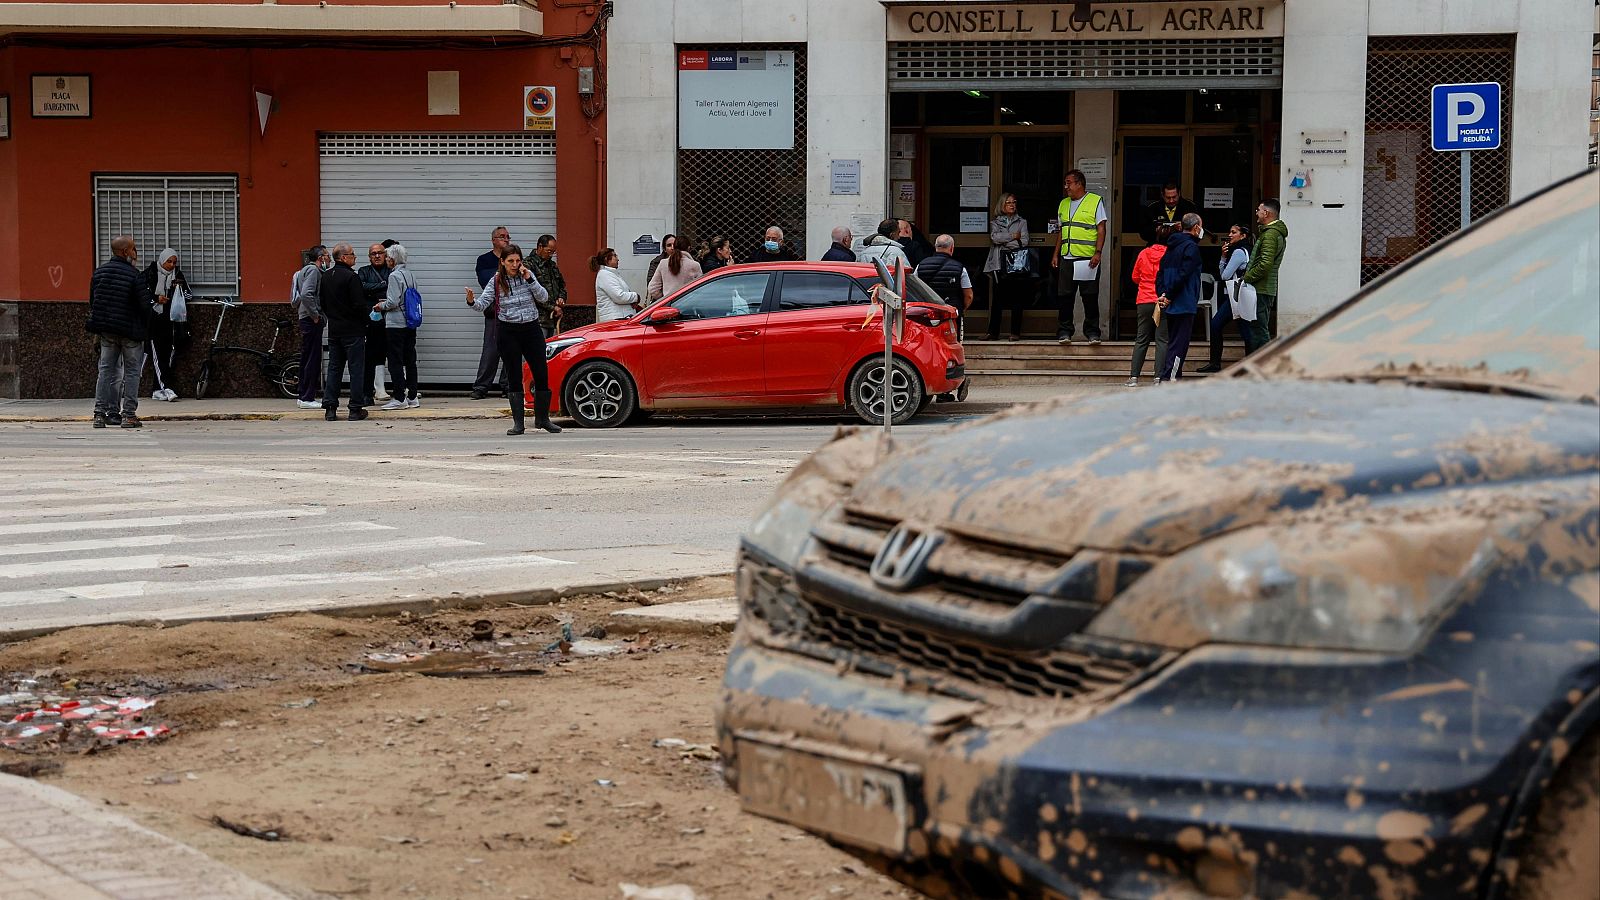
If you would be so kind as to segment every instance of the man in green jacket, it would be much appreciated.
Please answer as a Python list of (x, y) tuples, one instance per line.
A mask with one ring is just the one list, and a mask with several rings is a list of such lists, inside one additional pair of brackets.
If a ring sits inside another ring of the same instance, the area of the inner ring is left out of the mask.
[(1280, 205), (1276, 199), (1265, 199), (1256, 207), (1255, 214), (1260, 225), (1253, 255), (1242, 280), (1254, 287), (1257, 293), (1257, 317), (1251, 325), (1253, 344), (1259, 348), (1271, 339), (1270, 324), (1276, 307), (1278, 290), (1278, 272), (1287, 243), (1288, 227), (1279, 217)]

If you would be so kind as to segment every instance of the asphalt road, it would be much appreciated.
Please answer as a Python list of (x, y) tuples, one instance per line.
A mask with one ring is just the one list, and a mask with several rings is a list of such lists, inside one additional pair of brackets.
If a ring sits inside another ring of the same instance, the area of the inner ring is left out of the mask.
[[(137, 431), (95, 430), (75, 422), (0, 426), (0, 634), (121, 621), (176, 620), (458, 597), (515, 597), (552, 589), (727, 572), (736, 540), (752, 513), (793, 466), (834, 432), (840, 420), (711, 420), (676, 420), (624, 430), (505, 436), (503, 421), (361, 422), (158, 422)], [(964, 416), (932, 413), (899, 430), (902, 440), (932, 434)]]

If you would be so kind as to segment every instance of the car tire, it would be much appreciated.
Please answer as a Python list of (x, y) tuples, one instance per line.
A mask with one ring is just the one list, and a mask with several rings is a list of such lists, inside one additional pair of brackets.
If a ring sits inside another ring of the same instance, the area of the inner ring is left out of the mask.
[(298, 399), (300, 387), (300, 365), (298, 361), (291, 361), (286, 363), (280, 368), (274, 381), (282, 396), (287, 399)]
[[(847, 388), (847, 402), (853, 414), (868, 424), (881, 424), (883, 420), (884, 367), (880, 356), (862, 362), (851, 375)], [(923, 409), (926, 392), (919, 374), (913, 365), (895, 356), (890, 374), (893, 406), (892, 423), (898, 425), (907, 422)]]
[(622, 367), (610, 361), (596, 360), (583, 363), (574, 369), (565, 377), (562, 391), (561, 410), (584, 428), (613, 428), (624, 424), (635, 414), (638, 404), (637, 391), (631, 378)]
[(212, 372), (212, 367), (209, 361), (202, 364), (197, 379), (195, 387), (195, 399), (200, 400), (205, 399), (208, 390)]
[(1592, 733), (1580, 741), (1543, 792), (1538, 813), (1528, 824), (1529, 834), (1518, 861), (1515, 878), (1507, 894), (1514, 900), (1549, 900), (1553, 898), (1600, 898), (1600, 861), (1596, 861), (1600, 840), (1600, 733)]

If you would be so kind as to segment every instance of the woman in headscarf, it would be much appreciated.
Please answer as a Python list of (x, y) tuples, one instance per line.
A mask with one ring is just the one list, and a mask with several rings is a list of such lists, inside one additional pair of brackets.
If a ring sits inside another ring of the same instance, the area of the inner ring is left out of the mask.
[(147, 351), (156, 367), (156, 388), (151, 398), (161, 400), (177, 400), (177, 395), (173, 387), (177, 383), (172, 370), (178, 353), (191, 342), (187, 316), (187, 303), (190, 293), (186, 278), (178, 262), (178, 253), (170, 247), (162, 250), (156, 261), (148, 266), (143, 274), (146, 286), (155, 298), (157, 304), (153, 312)]

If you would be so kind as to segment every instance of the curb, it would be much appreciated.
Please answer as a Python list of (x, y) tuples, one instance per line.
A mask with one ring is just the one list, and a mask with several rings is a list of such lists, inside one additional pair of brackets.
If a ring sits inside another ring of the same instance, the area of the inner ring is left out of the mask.
[[(273, 413), (253, 412), (225, 413), (181, 413), (140, 415), (141, 422), (224, 421), (276, 421), (285, 420), (322, 421), (315, 412), (298, 410), (294, 412)], [(508, 418), (512, 412), (507, 407), (493, 411), (475, 412), (445, 412), (401, 417), (371, 416), (368, 421), (428, 421)], [(44, 415), (34, 416), (0, 415), (0, 424), (45, 423), (91, 423), (93, 415)]]
[(0, 645), (24, 641), (70, 629), (119, 625), (133, 627), (170, 627), (197, 622), (233, 622), (256, 621), (286, 616), (311, 614), (339, 618), (359, 618), (400, 614), (404, 612), (419, 613), (490, 608), (514, 605), (527, 606), (549, 605), (567, 597), (633, 589), (648, 592), (672, 583), (699, 578), (731, 576), (732, 570), (700, 574), (650, 578), (631, 581), (615, 581), (551, 588), (511, 590), (481, 594), (463, 594), (440, 598), (414, 598), (318, 608), (310, 607), (291, 610), (277, 609), (255, 613), (201, 614), (167, 617), (133, 617), (126, 619), (15, 629), (0, 628)]

